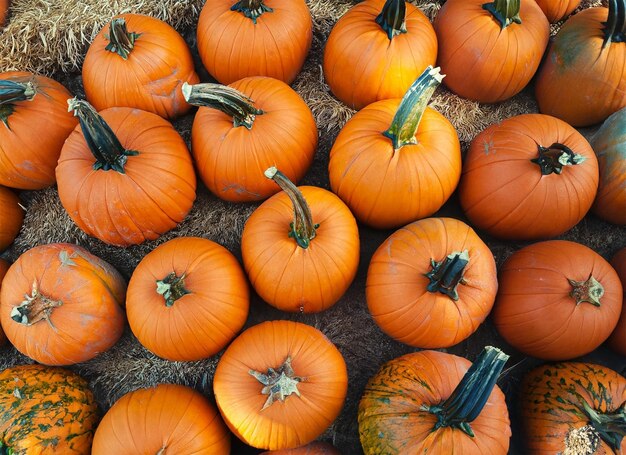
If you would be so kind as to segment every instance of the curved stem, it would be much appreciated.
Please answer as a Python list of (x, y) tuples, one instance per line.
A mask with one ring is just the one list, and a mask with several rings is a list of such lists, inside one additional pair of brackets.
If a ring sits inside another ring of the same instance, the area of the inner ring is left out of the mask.
[(425, 70), (411, 86), (405, 94), (397, 110), (389, 129), (382, 133), (386, 137), (390, 138), (396, 151), (408, 144), (417, 144), (415, 136), (419, 126), (423, 114), (432, 95), (443, 79), (446, 75), (440, 74), (440, 68), (436, 67), (428, 66)]
[(386, 33), (389, 39), (392, 40), (394, 36), (398, 35), (402, 33), (407, 33), (405, 18), (406, 12), (406, 7), (405, 0), (387, 0), (382, 9), (380, 14), (376, 17), (375, 21)]
[(288, 356), (281, 366), (276, 369), (272, 368), (268, 368), (267, 374), (253, 370), (249, 370), (249, 374), (259, 381), (264, 386), (260, 392), (268, 397), (261, 410), (265, 409), (272, 405), (276, 400), (284, 402), (286, 398), (292, 394), (301, 395), (297, 384), (307, 379), (295, 375), (294, 371), (291, 365), (291, 358)]
[(116, 53), (124, 59), (127, 59), (134, 46), (134, 41), (141, 35), (133, 32), (128, 32), (125, 20), (122, 18), (113, 18), (110, 24), (109, 30), (109, 34), (104, 36), (109, 40), (109, 44), (104, 48), (108, 51)]
[(611, 413), (601, 413), (592, 408), (586, 401), (583, 401), (583, 412), (588, 417), (593, 428), (599, 433), (600, 437), (614, 449), (616, 453), (619, 453), (623, 438), (626, 436), (626, 402), (622, 403), (620, 407), (615, 411)]
[(282, 173), (275, 167), (270, 167), (264, 173), (267, 178), (274, 180), (289, 197), (293, 205), (294, 211), (294, 220), (290, 225), (290, 229), (289, 236), (294, 238), (299, 246), (305, 249), (309, 246), (310, 242), (316, 235), (316, 228), (320, 225), (314, 224), (309, 206), (298, 188)]
[(502, 30), (512, 23), (521, 24), (521, 19), (519, 15), (521, 0), (495, 0), (492, 2), (486, 3), (482, 5), (483, 9), (489, 11), (500, 24)]
[(599, 307), (601, 306), (600, 299), (604, 293), (604, 289), (600, 282), (598, 282), (591, 274), (588, 279), (584, 281), (576, 281), (571, 279), (567, 279), (573, 288), (569, 295), (576, 300), (576, 304), (578, 305), (585, 301), (595, 306)]
[(185, 295), (191, 292), (185, 288), (185, 274), (177, 276), (174, 271), (162, 280), (156, 280), (156, 289), (157, 293), (163, 296), (167, 307), (173, 306), (175, 301), (179, 299)]
[(23, 101), (32, 101), (37, 93), (34, 85), (31, 81), (23, 82), (19, 82), (12, 80), (0, 80), (0, 119), (9, 130), (8, 120), (10, 116), (14, 111), (14, 107), (13, 103)]
[(532, 162), (538, 164), (541, 170), (541, 175), (549, 175), (553, 173), (558, 174), (562, 174), (563, 166), (576, 165), (583, 163), (586, 159), (583, 155), (577, 154), (568, 147), (559, 143), (554, 143), (547, 148), (540, 145), (538, 145), (538, 157), (530, 160)]
[(430, 292), (439, 292), (445, 294), (455, 301), (459, 299), (457, 289), (458, 283), (464, 283), (463, 275), (466, 267), (469, 262), (469, 255), (467, 250), (460, 252), (454, 252), (449, 255), (440, 262), (437, 262), (431, 258), (431, 271), (424, 275), (431, 280), (426, 289)]
[(235, 3), (231, 8), (232, 12), (233, 11), (241, 12), (245, 17), (250, 18), (255, 25), (257, 22), (257, 18), (261, 16), (264, 12), (273, 12), (273, 9), (263, 4), (263, 0), (240, 0)]
[(55, 301), (44, 295), (39, 292), (37, 281), (34, 281), (30, 295), (25, 295), (25, 300), (18, 305), (14, 306), (11, 311), (10, 316), (15, 322), (25, 325), (30, 326), (39, 322), (44, 319), (52, 326), (50, 318), (53, 309), (62, 305), (62, 301)]
[(604, 35), (603, 48), (613, 42), (626, 42), (626, 0), (608, 0), (608, 18), (604, 25)]

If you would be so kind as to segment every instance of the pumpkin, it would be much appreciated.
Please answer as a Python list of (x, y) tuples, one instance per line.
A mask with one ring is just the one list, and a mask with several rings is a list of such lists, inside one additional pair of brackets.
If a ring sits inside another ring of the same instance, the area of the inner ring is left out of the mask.
[(367, 0), (355, 5), (343, 15), (333, 27), (326, 42), (323, 58), (323, 71), (325, 80), (336, 97), (351, 108), (358, 109), (379, 100), (402, 97), (416, 78), (430, 65), (435, 65), (437, 53), (437, 39), (433, 28), (427, 17), (415, 6), (402, 0)]
[(283, 311), (311, 313), (322, 311), (335, 304), (347, 290), (356, 275), (359, 259), (359, 234), (357, 224), (348, 207), (334, 194), (324, 189), (311, 186), (296, 187), (282, 172), (273, 167), (266, 170), (265, 175), (281, 187), (283, 191), (269, 198), (256, 209), (245, 223), (241, 240), (241, 249), (244, 268), (255, 291), (267, 303)]
[(160, 245), (145, 256), (134, 270), (128, 286), (126, 306), (128, 319), (131, 329), (142, 345), (160, 357), (174, 361), (186, 361), (199, 360), (214, 355), (227, 345), (243, 326), (247, 318), (249, 306), (249, 294), (247, 281), (243, 270), (233, 255), (225, 248), (211, 240), (191, 237), (180, 237)]
[(357, 112), (342, 128), (330, 152), (329, 165), (329, 176), (331, 188), (348, 206), (359, 221), (378, 229), (396, 228), (431, 215), (444, 204), (456, 188), (461, 172), (461, 156), (459, 139), (453, 126), (445, 117), (427, 105), (432, 94), (443, 78), (438, 69), (429, 67), (413, 84), (402, 100), (397, 99), (378, 101)]
[(328, 443), (319, 441), (316, 441), (297, 448), (263, 452), (262, 455), (341, 455), (339, 451), (335, 447)]
[[(623, 303), (621, 315), (617, 325), (615, 329), (608, 340), (609, 346), (622, 355), (626, 356), (626, 298), (623, 298), (622, 303)], [(613, 257), (610, 262), (618, 274), (624, 292), (624, 296), (626, 296), (626, 246), (617, 252)]]
[(623, 108), (607, 118), (601, 127), (592, 138), (591, 143), (598, 160), (600, 174), (598, 192), (591, 210), (598, 216), (605, 220), (618, 225), (626, 225), (626, 108)]
[(549, 360), (565, 360), (584, 355), (594, 350), (607, 339), (617, 324), (622, 306), (622, 287), (617, 274), (607, 261), (588, 247), (574, 242), (559, 240), (553, 240), (533, 244), (519, 250), (509, 257), (501, 268), (498, 277), (499, 287), (494, 308), (492, 312), (494, 324), (501, 336), (512, 346), (527, 355)]
[(172, 229), (185, 218), (195, 199), (196, 180), (190, 154), (184, 141), (169, 122), (152, 113), (127, 107), (111, 108), (98, 113), (86, 101), (74, 99), (70, 101), (70, 107), (80, 119), (80, 125), (72, 133), (63, 147), (56, 172), (60, 200), (72, 220), (86, 233), (112, 245), (126, 246), (157, 238), (162, 234)]
[(71, 96), (64, 86), (50, 78), (25, 72), (5, 72), (0, 74), (0, 150), (0, 184), (14, 188), (34, 190), (50, 186), (55, 183), (55, 170), (61, 149), (65, 140), (77, 124), (77, 120), (67, 112), (66, 100)]
[(34, 364), (11, 367), (0, 372), (0, 449), (3, 453), (15, 455), (39, 454), (44, 455), (62, 454), (67, 455), (90, 455), (93, 435), (99, 420), (98, 406), (86, 380), (73, 372), (60, 368), (48, 367)]
[(559, 21), (573, 12), (581, 2), (581, 0), (535, 0), (542, 10), (551, 24)]
[(598, 164), (591, 146), (581, 134), (561, 120), (541, 114), (522, 114), (490, 126), (475, 137), (465, 158), (458, 194), (461, 206), (472, 225), (497, 237), (507, 239), (539, 239), (557, 236), (576, 225), (587, 213), (596, 195), (598, 183)]
[(281, 320), (277, 321), (267, 321), (249, 328), (233, 341), (220, 359), (215, 372), (213, 385), (216, 402), (227, 425), (234, 434), (248, 445), (267, 450), (294, 448), (312, 442), (335, 420), (342, 408), (347, 391), (347, 369), (341, 353), (319, 330), (302, 323)]
[(200, 107), (194, 119), (192, 130), (192, 151), (199, 174), (210, 191), (222, 199), (232, 202), (246, 202), (263, 200), (281, 190), (274, 183), (263, 176), (263, 171), (273, 165), (283, 170), (290, 180), (297, 182), (303, 177), (312, 163), (318, 139), (317, 127), (311, 111), (299, 95), (284, 82), (269, 77), (250, 77), (238, 81), (229, 86), (210, 84), (187, 85), (182, 88), (187, 101)]
[(626, 45), (624, 41), (624, 31), (626, 27), (626, 0), (610, 0), (608, 9), (604, 7), (588, 8), (570, 17), (558, 32), (549, 49), (536, 78), (535, 94), (540, 112), (558, 117), (575, 127), (589, 126), (604, 121), (608, 116), (626, 106)]
[(434, 26), (439, 44), (439, 50), (437, 62), (447, 76), (445, 83), (450, 90), (462, 97), (483, 103), (494, 103), (508, 99), (521, 91), (529, 82), (537, 70), (549, 39), (549, 24), (544, 14), (534, 0), (491, 0), (486, 3), (482, 0), (447, 0), (438, 12), (434, 22)]
[(121, 455), (148, 454), (169, 454), (225, 455), (230, 453), (230, 435), (216, 409), (203, 395), (188, 386), (169, 384), (160, 384), (154, 387), (135, 390), (121, 397), (104, 416), (94, 435), (92, 455), (103, 455), (116, 454)]
[(527, 373), (522, 382), (520, 397), (522, 424), (524, 432), (524, 440), (530, 454), (613, 454), (624, 453), (626, 442), (623, 438), (626, 425), (626, 379), (613, 370), (597, 364), (574, 362), (563, 362), (540, 366)]
[(10, 189), (0, 186), (0, 219), (2, 219), (2, 224), (0, 227), (0, 252), (6, 249), (11, 245), (21, 229), (24, 217), (24, 211), (20, 205), (19, 197)]
[[(10, 266), (9, 262), (1, 258), (0, 259), (0, 291), (1, 289), (2, 281), (4, 277)], [(7, 339), (1, 326), (0, 327), (0, 346), (2, 346), (7, 343)]]
[(455, 453), (505, 455), (508, 451), (511, 429), (504, 395), (495, 384), (508, 356), (496, 348), (486, 347), (473, 364), (466, 359), (450, 354), (429, 350), (407, 354), (386, 362), (368, 382), (358, 406), (358, 425), (361, 444), (366, 455), (379, 454), (450, 454)]
[(214, 0), (205, 4), (198, 19), (197, 30), (197, 46), (202, 63), (211, 75), (222, 84), (228, 84), (249, 76), (267, 76), (281, 80), (288, 84), (293, 82), (303, 65), (312, 42), (312, 17), (305, 0)]
[(389, 236), (378, 248), (373, 255), (367, 272), (366, 289), (367, 306), (376, 324), (388, 335), (398, 341), (420, 348), (441, 348), (455, 345), (474, 333), (490, 312), (496, 296), (497, 286), (495, 260), (490, 250), (472, 229), (461, 221), (450, 218), (427, 218), (402, 227)]
[(151, 112), (165, 118), (174, 118), (186, 113), (190, 107), (183, 99), (181, 88), (183, 83), (197, 83), (199, 78), (195, 71), (191, 53), (184, 39), (168, 24), (154, 17), (130, 13), (114, 17), (108, 25), (99, 32), (87, 51), (82, 68), (82, 79), (86, 96), (90, 103), (99, 111), (113, 107), (131, 107)]
[(0, 26), (6, 25), (5, 24), (5, 22), (8, 17), (9, 13), (10, 1), (8, 0), (0, 0)]
[(110, 265), (78, 245), (57, 243), (34, 247), (19, 256), (7, 272), (0, 291), (0, 322), (10, 342), (23, 354), (42, 364), (53, 365), (68, 365), (89, 360), (113, 346), (121, 336), (124, 328), (125, 318), (122, 306), (125, 298), (126, 284), (121, 275)]

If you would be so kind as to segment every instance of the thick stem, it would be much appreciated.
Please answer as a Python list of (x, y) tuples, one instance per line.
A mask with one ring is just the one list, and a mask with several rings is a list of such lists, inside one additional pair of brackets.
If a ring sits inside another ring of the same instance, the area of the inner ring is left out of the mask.
[(626, 0), (608, 0), (608, 18), (604, 25), (604, 35), (603, 48), (614, 42), (626, 42)]
[(588, 279), (584, 281), (576, 281), (571, 279), (567, 279), (572, 287), (572, 290), (569, 295), (576, 300), (576, 304), (578, 305), (585, 301), (595, 306), (600, 307), (601, 305), (600, 299), (604, 293), (604, 289), (600, 282), (598, 282), (591, 274)]
[(127, 59), (134, 46), (134, 42), (141, 35), (133, 32), (128, 32), (125, 20), (122, 18), (113, 18), (110, 24), (109, 34), (104, 36), (109, 40), (109, 44), (105, 48), (106, 50), (117, 54), (124, 59)]
[(559, 143), (554, 143), (548, 148), (538, 145), (538, 157), (530, 160), (532, 162), (539, 165), (542, 175), (549, 175), (553, 173), (557, 174), (561, 174), (564, 166), (577, 165), (582, 163), (586, 160), (585, 156), (575, 153), (568, 147)]
[(275, 167), (270, 167), (264, 173), (267, 178), (274, 180), (289, 197), (294, 207), (294, 220), (290, 225), (290, 229), (289, 236), (294, 238), (299, 246), (306, 249), (309, 245), (311, 240), (316, 236), (316, 230), (319, 225), (314, 224), (309, 206), (298, 188), (281, 172)]
[(18, 305), (14, 306), (11, 311), (10, 316), (15, 322), (25, 325), (30, 326), (39, 322), (44, 319), (52, 326), (50, 318), (53, 309), (62, 305), (62, 301), (55, 301), (44, 295), (39, 292), (37, 281), (34, 281), (30, 295), (25, 295), (25, 300)]
[(262, 115), (263, 111), (257, 108), (252, 104), (255, 102), (244, 94), (233, 88), (224, 85), (212, 83), (206, 83), (191, 85), (185, 82), (182, 87), (182, 92), (185, 99), (189, 104), (196, 106), (203, 106), (213, 108), (218, 110), (233, 118), (233, 127), (244, 126), (248, 129), (252, 128), (256, 115)]
[(296, 376), (291, 365), (291, 358), (288, 356), (281, 366), (276, 369), (272, 368), (268, 368), (267, 374), (253, 370), (249, 370), (249, 374), (258, 380), (264, 386), (260, 392), (268, 397), (261, 410), (265, 409), (272, 405), (276, 400), (284, 402), (286, 398), (292, 394), (300, 395), (298, 388), (298, 383), (305, 381), (306, 378)]
[(601, 413), (592, 408), (586, 401), (583, 401), (583, 411), (590, 421), (590, 423), (599, 434), (602, 439), (614, 449), (616, 453), (619, 453), (623, 438), (626, 436), (626, 402), (622, 403), (620, 407), (615, 411), (611, 413)]
[(9, 127), (8, 120), (10, 116), (14, 111), (14, 107), (13, 103), (23, 101), (32, 101), (37, 93), (35, 87), (31, 81), (24, 82), (20, 82), (9, 80), (0, 80), (0, 119), (8, 129)]
[(440, 262), (437, 262), (431, 258), (431, 271), (424, 275), (431, 280), (426, 289), (430, 292), (439, 292), (450, 297), (452, 300), (457, 301), (459, 298), (457, 290), (458, 283), (464, 283), (463, 275), (470, 258), (467, 250), (460, 252), (454, 252), (449, 255)]
[(240, 0), (235, 3), (231, 8), (232, 12), (233, 11), (241, 12), (245, 17), (250, 18), (255, 25), (257, 22), (257, 18), (261, 16), (264, 12), (273, 12), (273, 9), (263, 4), (263, 0)]
[(125, 173), (124, 168), (128, 156), (134, 156), (140, 153), (132, 150), (126, 150), (121, 144), (109, 126), (104, 120), (87, 101), (74, 98), (68, 101), (69, 111), (73, 111), (75, 116), (78, 116), (84, 138), (89, 148), (96, 160), (93, 166), (94, 170), (114, 170), (121, 173)]
[(174, 271), (162, 280), (156, 280), (156, 289), (157, 293), (163, 296), (167, 307), (173, 306), (175, 301), (179, 299), (185, 295), (191, 292), (185, 288), (185, 274), (177, 276)]
[(483, 9), (489, 11), (500, 24), (502, 30), (512, 23), (521, 24), (521, 19), (519, 15), (521, 0), (495, 0), (492, 2), (486, 3), (482, 5)]
[(407, 33), (405, 18), (406, 12), (406, 7), (405, 0), (387, 0), (382, 9), (380, 14), (376, 17), (375, 21), (386, 33), (389, 39), (392, 40), (394, 36), (398, 35), (402, 33)]

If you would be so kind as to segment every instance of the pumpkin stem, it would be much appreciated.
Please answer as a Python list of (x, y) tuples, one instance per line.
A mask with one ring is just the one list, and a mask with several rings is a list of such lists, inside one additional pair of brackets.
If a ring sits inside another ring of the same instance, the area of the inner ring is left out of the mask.
[(459, 283), (464, 284), (463, 275), (466, 267), (469, 262), (469, 258), (468, 249), (461, 252), (454, 252), (449, 255), (440, 262), (437, 262), (431, 258), (431, 271), (424, 275), (431, 280), (426, 289), (430, 292), (439, 292), (448, 296), (456, 302), (459, 298), (457, 288)]
[(109, 28), (109, 34), (105, 34), (105, 38), (109, 40), (109, 44), (105, 48), (106, 50), (117, 54), (125, 60), (127, 59), (134, 46), (134, 41), (141, 35), (136, 33), (127, 31), (127, 26), (124, 18), (115, 18), (111, 20)]
[(9, 316), (16, 322), (25, 325), (30, 326), (35, 324), (44, 319), (54, 328), (50, 319), (53, 309), (62, 305), (62, 301), (54, 301), (38, 291), (38, 282), (34, 280), (30, 296), (26, 293), (25, 298), (20, 304), (13, 307)]
[(590, 406), (587, 401), (583, 401), (583, 411), (590, 421), (590, 423), (599, 434), (602, 439), (614, 449), (616, 453), (619, 453), (623, 438), (626, 436), (626, 402), (622, 403), (618, 409), (610, 413), (602, 413), (597, 411)]
[(162, 280), (156, 280), (156, 289), (157, 293), (163, 296), (166, 303), (166, 307), (170, 307), (173, 306), (174, 302), (190, 292), (190, 291), (185, 288), (184, 278), (185, 280), (185, 274), (177, 276), (174, 271)]
[(603, 48), (604, 48), (611, 43), (616, 42), (626, 42), (626, 0), (608, 0), (608, 17), (606, 22), (604, 22), (604, 35)]
[(433, 431), (446, 426), (459, 429), (471, 437), (475, 436), (469, 424), (477, 418), (487, 401), (505, 364), (509, 357), (499, 349), (488, 345), (483, 350), (461, 380), (448, 399), (438, 405), (422, 405), (421, 409), (436, 415), (438, 419)]
[(245, 17), (250, 18), (255, 25), (257, 22), (257, 18), (266, 12), (273, 12), (273, 9), (263, 4), (263, 0), (240, 0), (235, 3), (231, 8), (232, 12), (233, 11), (241, 12)]
[(571, 279), (567, 279), (573, 288), (569, 295), (576, 300), (576, 304), (578, 305), (583, 302), (588, 302), (595, 306), (599, 307), (601, 306), (600, 299), (604, 293), (604, 289), (600, 282), (598, 282), (591, 274), (588, 279), (584, 281), (576, 281)]
[(233, 88), (224, 85), (213, 83), (205, 83), (190, 85), (185, 82), (182, 86), (182, 92), (185, 99), (189, 104), (196, 106), (203, 106), (217, 109), (229, 116), (233, 118), (233, 127), (244, 126), (248, 129), (252, 128), (256, 115), (260, 115), (264, 112), (253, 105), (254, 101), (244, 94)]
[(406, 10), (405, 0), (387, 0), (384, 5), (380, 13), (375, 20), (378, 25), (386, 32), (390, 42), (393, 38), (393, 37), (402, 33), (407, 33), (405, 18)]
[(12, 80), (0, 80), (0, 119), (9, 130), (8, 120), (9, 116), (14, 112), (14, 107), (13, 103), (21, 101), (32, 101), (36, 94), (36, 89), (32, 81), (20, 82)]
[(418, 129), (422, 116), (432, 95), (443, 79), (446, 75), (440, 74), (440, 68), (436, 67), (428, 66), (420, 76), (414, 82), (405, 94), (394, 116), (393, 120), (389, 129), (382, 133), (391, 140), (396, 151), (408, 144), (416, 144), (417, 142), (415, 135)]
[(114, 170), (120, 173), (125, 173), (124, 166), (128, 157), (138, 155), (139, 151), (127, 150), (121, 145), (119, 140), (106, 122), (87, 101), (74, 98), (68, 100), (69, 111), (73, 111), (74, 115), (78, 117), (83, 135), (88, 146), (96, 161), (93, 166), (93, 170)]
[(289, 237), (293, 237), (301, 248), (305, 249), (309, 246), (310, 242), (316, 235), (316, 230), (320, 225), (314, 224), (310, 208), (299, 189), (281, 172), (275, 167), (270, 167), (263, 174), (268, 178), (274, 180), (289, 197), (294, 207), (294, 220), (290, 225)]
[(500, 24), (502, 30), (512, 23), (522, 24), (520, 16), (519, 16), (521, 0), (495, 0), (492, 2), (486, 3), (482, 5), (483, 9), (489, 11)]
[(586, 159), (585, 156), (575, 153), (568, 147), (559, 143), (554, 143), (548, 148), (538, 145), (538, 157), (530, 160), (532, 162), (538, 164), (541, 170), (541, 175), (549, 175), (553, 173), (558, 174), (562, 174), (563, 166), (576, 165), (583, 163)]
[(301, 395), (298, 389), (298, 383), (305, 381), (306, 378), (296, 376), (291, 365), (291, 358), (289, 355), (281, 366), (276, 369), (269, 367), (267, 373), (263, 373), (250, 369), (248, 373), (258, 380), (264, 386), (260, 392), (268, 397), (261, 410), (266, 409), (277, 400), (283, 402), (290, 394), (295, 394), (299, 397)]

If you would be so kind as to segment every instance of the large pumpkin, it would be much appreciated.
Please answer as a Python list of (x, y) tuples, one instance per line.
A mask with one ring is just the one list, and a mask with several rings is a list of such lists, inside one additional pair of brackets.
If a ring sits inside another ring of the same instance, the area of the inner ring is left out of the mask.
[(393, 233), (378, 248), (372, 257), (367, 273), (366, 294), (368, 308), (378, 326), (388, 335), (401, 342), (420, 348), (441, 348), (455, 345), (472, 334), (485, 319), (493, 306), (497, 290), (496, 267), (494, 257), (488, 247), (468, 225), (453, 218), (427, 218), (407, 225)]
[(93, 442), (92, 455), (180, 454), (209, 455), (226, 455), (230, 453), (230, 434), (214, 406), (200, 393), (186, 386), (170, 384), (160, 384), (154, 387), (136, 390), (125, 395), (114, 404), (105, 415), (97, 428)]
[(549, 24), (543, 12), (533, 0), (479, 0), (447, 0), (437, 14), (434, 25), (439, 45), (437, 61), (443, 72), (447, 75), (445, 83), (453, 92), (465, 98), (485, 103), (492, 103), (505, 100), (520, 92), (529, 82), (537, 70), (549, 38)]
[(583, 218), (591, 206), (597, 191), (598, 181), (598, 165), (594, 152), (585, 138), (573, 128), (562, 121), (553, 117), (539, 114), (525, 114), (509, 118), (489, 127), (475, 137), (465, 158), (459, 189), (459, 197), (462, 208), (472, 224), (476, 227), (498, 237), (508, 239), (537, 239), (554, 237), (571, 228)]
[(199, 360), (215, 354), (227, 345), (243, 326), (248, 315), (249, 301), (248, 285), (243, 270), (233, 255), (226, 249), (213, 241), (201, 238), (185, 237), (171, 240), (157, 247), (143, 258), (134, 271), (128, 285), (126, 308), (129, 324), (134, 334), (145, 347), (159, 356), (174, 361), (186, 361)]
[(34, 190), (50, 186), (55, 183), (55, 169), (63, 143), (77, 124), (77, 120), (67, 111), (67, 99), (72, 96), (61, 84), (49, 78), (25, 72), (0, 72), (0, 184), (14, 188)]
[(168, 24), (153, 17), (130, 13), (117, 16), (99, 32), (87, 51), (82, 68), (82, 79), (86, 96), (90, 103), (99, 111), (112, 107), (132, 107), (155, 113), (164, 118), (174, 118), (188, 111), (190, 107), (184, 100), (181, 90), (182, 83), (197, 83), (199, 78), (195, 71), (191, 53), (184, 39)]
[(93, 435), (99, 420), (98, 406), (86, 380), (72, 372), (61, 368), (48, 367), (36, 364), (12, 367), (0, 372), (0, 441), (0, 449), (2, 453), (14, 455), (57, 455), (90, 455)]
[(126, 286), (124, 279), (112, 266), (77, 245), (67, 244), (49, 244), (32, 248), (19, 256), (7, 272), (0, 291), (0, 322), (9, 340), (22, 353), (40, 363), (51, 365), (68, 365), (89, 360), (111, 347), (122, 336), (125, 320), (123, 308)]
[(608, 340), (609, 345), (616, 351), (626, 357), (626, 246), (616, 253), (611, 260), (611, 264), (615, 269), (620, 279), (624, 293), (623, 303), (621, 315), (617, 325), (615, 329)]
[(413, 84), (401, 100), (397, 99), (378, 101), (357, 112), (342, 128), (330, 152), (329, 167), (329, 176), (331, 188), (348, 206), (359, 221), (375, 228), (384, 229), (394, 228), (431, 215), (445, 203), (456, 187), (461, 173), (461, 156), (459, 139), (453, 126), (445, 117), (427, 105), (432, 94), (443, 78), (438, 69), (429, 67)]
[(519, 250), (509, 257), (500, 270), (498, 278), (499, 288), (492, 315), (496, 327), (501, 336), (514, 347), (527, 355), (550, 360), (563, 360), (581, 356), (594, 350), (607, 339), (617, 324), (622, 306), (622, 288), (618, 275), (606, 260), (586, 246), (569, 241), (553, 240), (533, 244)]
[(429, 350), (407, 354), (385, 363), (368, 382), (359, 404), (358, 417), (360, 441), (366, 455), (383, 454), (482, 454), (503, 455), (507, 454), (511, 432), (507, 408), (504, 395), (495, 384), (508, 356), (496, 348), (488, 347), (481, 353), (473, 364), (466, 359), (450, 354)]
[(0, 218), (3, 222), (0, 226), (0, 252), (6, 249), (11, 245), (21, 229), (24, 217), (24, 211), (21, 206), (17, 194), (10, 189), (0, 186)]
[[(0, 258), (0, 290), (1, 292), (2, 281), (8, 270), (10, 266), (9, 262), (5, 260)], [(6, 344), (7, 340), (6, 336), (0, 324), (0, 346)]]
[(313, 441), (335, 420), (342, 408), (347, 391), (347, 371), (343, 357), (334, 345), (317, 329), (301, 323), (290, 321), (267, 321), (247, 329), (232, 342), (220, 359), (216, 369), (213, 384), (216, 401), (223, 418), (232, 432), (245, 443), (254, 447), (272, 450), (294, 448)]
[(283, 170), (289, 179), (296, 182), (302, 178), (312, 163), (318, 139), (317, 127), (311, 111), (299, 95), (281, 80), (265, 77), (250, 77), (238, 81), (227, 87), (219, 84), (200, 84), (193, 86), (184, 86), (183, 91), (188, 102), (201, 107), (196, 114), (192, 128), (192, 151), (198, 171), (205, 185), (217, 196), (231, 202), (259, 201), (265, 199), (281, 189), (271, 181), (264, 177), (263, 172), (271, 165)]
[(437, 53), (437, 39), (433, 28), (427, 17), (415, 6), (402, 0), (367, 0), (355, 5), (342, 16), (334, 26), (325, 44), (323, 66), (324, 78), (335, 96), (351, 108), (358, 109), (379, 100), (394, 98), (401, 98), (416, 78), (430, 65), (435, 65)]
[(302, 67), (312, 42), (312, 20), (311, 15), (305, 0), (213, 0), (205, 3), (198, 20), (197, 31), (197, 47), (202, 62), (210, 74), (222, 84), (229, 84), (245, 77), (254, 76), (268, 76), (291, 84)]
[(546, 16), (550, 23), (557, 22), (572, 13), (581, 2), (581, 0), (535, 0)]
[(56, 171), (60, 200), (72, 220), (86, 233), (107, 243), (119, 246), (126, 246), (157, 238), (162, 234), (172, 229), (185, 218), (195, 199), (196, 180), (190, 154), (184, 141), (170, 123), (156, 115), (142, 110), (123, 107), (107, 109), (99, 114), (87, 102), (74, 99), (69, 103), (80, 120), (80, 126), (75, 129), (64, 145)]

